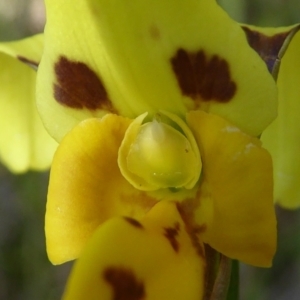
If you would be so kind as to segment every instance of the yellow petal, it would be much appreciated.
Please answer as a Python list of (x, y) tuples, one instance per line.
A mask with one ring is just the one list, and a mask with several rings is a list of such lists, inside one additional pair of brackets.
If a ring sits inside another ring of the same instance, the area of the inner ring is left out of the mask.
[(37, 35), (26, 38), (22, 40), (7, 42), (1, 42), (0, 47), (1, 53), (5, 54), (18, 60), (26, 64), (31, 66), (36, 69), (41, 59), (43, 48), (44, 38), (43, 34), (37, 34)]
[[(145, 1), (133, 0), (129, 2), (100, 0), (86, 0), (70, 1), (48, 0), (46, 3), (48, 20), (45, 32), (45, 54), (41, 63), (38, 80), (38, 105), (46, 126), (58, 141), (76, 124), (81, 120), (93, 116), (101, 116), (109, 111), (133, 118), (147, 111), (151, 115), (162, 109), (183, 117), (187, 110), (200, 108), (220, 115), (237, 125), (250, 134), (257, 135), (273, 120), (276, 114), (276, 92), (275, 85), (264, 64), (253, 50), (248, 46), (244, 33), (238, 24), (231, 20), (213, 0), (174, 0), (171, 5), (167, 0), (149, 0)], [(52, 122), (52, 115), (56, 115), (56, 124)]]
[(273, 200), (272, 163), (269, 153), (262, 148), (258, 139), (246, 135), (233, 125), (217, 116), (198, 111), (187, 114), (187, 121), (193, 132), (198, 143), (203, 163), (203, 176), (199, 193), (199, 205), (195, 212), (195, 218), (199, 227), (200, 235), (205, 242), (218, 251), (232, 258), (251, 264), (259, 266), (270, 266), (276, 247), (276, 223)]
[[(117, 111), (109, 96), (102, 77), (101, 62), (106, 60), (102, 53), (102, 46), (98, 36), (94, 12), (91, 10), (89, 1), (81, 0), (75, 1), (67, 0), (65, 1), (50, 0), (45, 1), (47, 18), (47, 23), (45, 29), (45, 48), (43, 57), (39, 68), (37, 84), (37, 105), (46, 127), (54, 138), (60, 142), (64, 135), (81, 121), (88, 118), (95, 117), (101, 117), (109, 112), (116, 113)], [(53, 121), (53, 115), (55, 115), (55, 124)]]
[(145, 194), (133, 188), (120, 173), (117, 163), (118, 150), (127, 128), (132, 120), (110, 114), (101, 119), (90, 119), (82, 122), (67, 135), (60, 145), (55, 155), (51, 170), (46, 215), (46, 239), (48, 256), (52, 263), (58, 264), (78, 257), (86, 242), (97, 227), (103, 222), (112, 217), (122, 215), (133, 217), (140, 219), (145, 213), (156, 201)]
[[(279, 95), (278, 117), (264, 132), (261, 138), (264, 146), (272, 155), (274, 166), (274, 182), (275, 190), (274, 195), (275, 201), (284, 207), (292, 209), (300, 206), (300, 190), (299, 186), (300, 178), (300, 160), (299, 156), (300, 138), (299, 113), (300, 109), (300, 87), (299, 83), (300, 77), (300, 57), (299, 53), (300, 41), (300, 32), (298, 31), (293, 37), (287, 47), (281, 60), (277, 82)], [(258, 32), (263, 35), (261, 39), (267, 39), (275, 41), (286, 36), (293, 30), (299, 29), (299, 25), (290, 27), (276, 28), (264, 28), (250, 27), (250, 29)]]
[(115, 299), (140, 299), (155, 300), (159, 299), (170, 300), (195, 300), (202, 299), (204, 287), (204, 257), (200, 255), (194, 247), (191, 240), (179, 215), (175, 205), (171, 203), (161, 202), (152, 209), (141, 223), (131, 218), (114, 218), (101, 225), (92, 237), (82, 255), (76, 263), (68, 283), (63, 299), (86, 299), (88, 294), (89, 300), (98, 299), (104, 300)]
[(35, 102), (35, 92), (36, 72), (33, 68), (37, 68), (43, 49), (43, 38), (41, 34), (21, 41), (0, 43), (0, 80), (1, 84), (0, 93), (0, 129), (0, 160), (13, 172), (24, 172), (29, 169), (40, 170), (44, 170), (50, 166), (57, 144), (49, 135), (44, 128), (36, 109)]

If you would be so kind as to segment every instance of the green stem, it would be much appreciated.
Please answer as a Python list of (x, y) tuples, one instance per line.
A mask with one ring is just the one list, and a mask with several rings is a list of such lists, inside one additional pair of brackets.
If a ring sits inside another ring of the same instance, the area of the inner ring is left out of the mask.
[(238, 300), (239, 298), (239, 263), (237, 260), (233, 260), (232, 262), (232, 266), (231, 275), (228, 293), (227, 296), (227, 300)]

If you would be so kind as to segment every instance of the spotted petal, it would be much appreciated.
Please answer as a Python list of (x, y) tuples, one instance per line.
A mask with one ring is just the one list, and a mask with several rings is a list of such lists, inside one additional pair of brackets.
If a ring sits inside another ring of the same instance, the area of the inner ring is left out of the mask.
[(0, 157), (2, 162), (13, 172), (24, 172), (29, 169), (42, 170), (48, 168), (52, 160), (53, 154), (56, 148), (56, 143), (49, 135), (44, 128), (36, 109), (35, 102), (35, 93), (36, 69), (39, 63), (43, 48), (43, 35), (38, 35), (21, 41), (0, 43), (0, 80), (1, 84), (0, 93), (0, 129)]
[(261, 47), (267, 48), (272, 48), (272, 41), (286, 40), (279, 56), (281, 59), (277, 82), (279, 95), (278, 117), (264, 132), (262, 136), (263, 145), (271, 154), (273, 159), (274, 165), (275, 201), (286, 208), (295, 208), (300, 206), (300, 191), (299, 187), (300, 177), (300, 161), (299, 157), (300, 137), (299, 112), (300, 110), (300, 57), (299, 51), (300, 43), (300, 33), (299, 31), (300, 25), (295, 26), (279, 28), (258, 28), (252, 26), (248, 28), (248, 36), (256, 36), (256, 40), (260, 40)]
[(132, 120), (109, 114), (101, 119), (91, 119), (83, 121), (68, 134), (60, 145), (55, 155), (52, 166), (49, 185), (45, 227), (48, 256), (52, 263), (57, 264), (76, 258), (80, 255), (82, 248), (98, 226), (111, 217), (122, 215), (139, 219), (157, 202), (131, 186), (121, 174), (117, 162), (118, 151), (126, 130)]
[(128, 218), (114, 218), (101, 225), (92, 237), (82, 255), (76, 264), (69, 280), (63, 299), (87, 299), (100, 299), (104, 300), (115, 299), (143, 299), (154, 300), (158, 299), (187, 300), (197, 300), (203, 298), (205, 265), (204, 256), (199, 255), (199, 251), (195, 249), (182, 221), (174, 203), (161, 202), (154, 207), (141, 222)]
[[(216, 250), (232, 258), (240, 260), (253, 265), (262, 266), (270, 266), (276, 247), (276, 221), (273, 203), (273, 197), (272, 164), (270, 156), (267, 151), (262, 148), (259, 140), (245, 134), (228, 122), (217, 116), (199, 111), (188, 113), (187, 121), (194, 133), (199, 146), (203, 164), (203, 174), (198, 199), (199, 203), (195, 203), (194, 216), (197, 225), (196, 229), (203, 240)], [(187, 201), (186, 205), (190, 205)]]
[[(166, 0), (128, 1), (86, 0), (71, 1), (47, 0), (46, 4), (47, 8), (47, 24), (45, 32), (45, 54), (42, 61), (38, 78), (38, 105), (46, 126), (54, 137), (59, 140), (76, 124), (81, 120), (93, 116), (101, 116), (108, 112), (116, 112), (121, 115), (134, 118), (148, 110), (150, 116), (160, 108), (183, 117), (186, 111), (192, 109), (201, 109), (221, 115), (251, 134), (258, 135), (272, 121), (276, 114), (276, 94), (275, 85), (264, 64), (257, 55), (248, 45), (243, 30), (221, 10), (213, 0), (177, 0), (170, 2)], [(53, 114), (57, 120), (53, 124)]]

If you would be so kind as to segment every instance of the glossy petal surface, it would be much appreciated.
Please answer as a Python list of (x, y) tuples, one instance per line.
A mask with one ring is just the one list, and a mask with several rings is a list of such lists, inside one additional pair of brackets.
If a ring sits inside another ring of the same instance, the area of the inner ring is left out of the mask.
[[(147, 191), (173, 188), (179, 190), (181, 188), (192, 189), (198, 181), (201, 171), (201, 161), (198, 147), (192, 133), (183, 121), (175, 115), (168, 114), (168, 113), (164, 116), (161, 112), (158, 117), (151, 122), (142, 123), (147, 114), (141, 115), (132, 122), (127, 130), (119, 150), (118, 163), (122, 174), (136, 189)], [(173, 127), (163, 122), (163, 116), (167, 122), (173, 121)], [(166, 118), (167, 115), (170, 119)]]
[(203, 164), (203, 175), (200, 189), (198, 206), (193, 209), (195, 221), (199, 227), (199, 232), (201, 239), (215, 249), (229, 257), (251, 264), (259, 266), (270, 266), (276, 247), (276, 223), (273, 200), (272, 161), (267, 151), (261, 148), (260, 141), (243, 133), (236, 127), (217, 116), (198, 111), (187, 114), (187, 123), (193, 131), (199, 146)]
[(162, 299), (171, 300), (197, 300), (203, 298), (205, 264), (204, 259), (194, 247), (177, 210), (175, 205), (171, 203), (161, 202), (151, 209), (141, 223), (129, 218), (115, 218), (108, 221), (98, 228), (75, 266), (69, 282), (63, 299), (86, 299), (87, 295), (90, 300), (96, 299), (107, 300), (113, 299), (152, 300)]
[(1, 84), (0, 95), (0, 129), (0, 160), (13, 172), (24, 172), (29, 169), (40, 170), (44, 170), (50, 166), (57, 144), (49, 135), (44, 128), (36, 109), (35, 102), (35, 94), (36, 72), (34, 69), (38, 66), (43, 47), (43, 38), (41, 34), (27, 39), (15, 42), (0, 43), (0, 80)]
[[(46, 0), (48, 22), (45, 32), (45, 53), (40, 68), (38, 80), (38, 105), (46, 126), (54, 137), (59, 140), (76, 124), (81, 120), (93, 116), (101, 116), (108, 112), (115, 112), (125, 116), (134, 118), (147, 111), (151, 114), (162, 109), (183, 117), (186, 111), (192, 109), (201, 109), (221, 115), (250, 134), (257, 135), (273, 120), (276, 114), (276, 92), (275, 85), (264, 64), (257, 55), (248, 45), (243, 30), (223, 12), (214, 1), (206, 0), (170, 1), (164, 0), (146, 1), (130, 0), (129, 2), (104, 0), (72, 1)], [(56, 117), (56, 124), (51, 123), (53, 113)]]
[(80, 255), (82, 248), (98, 226), (106, 220), (115, 216), (123, 215), (139, 219), (157, 202), (131, 186), (121, 174), (117, 162), (118, 151), (126, 130), (132, 120), (110, 114), (100, 119), (90, 119), (82, 122), (67, 135), (60, 145), (55, 155), (52, 167), (49, 186), (46, 216), (46, 239), (48, 256), (52, 263), (57, 264), (76, 258)]

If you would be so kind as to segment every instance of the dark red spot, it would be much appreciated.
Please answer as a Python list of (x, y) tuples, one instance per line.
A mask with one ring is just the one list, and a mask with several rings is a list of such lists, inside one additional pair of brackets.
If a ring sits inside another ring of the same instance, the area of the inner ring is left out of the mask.
[(102, 81), (94, 71), (84, 63), (70, 60), (68, 58), (61, 56), (54, 67), (57, 83), (54, 84), (54, 98), (61, 104), (68, 107), (78, 109), (83, 109), (85, 108), (90, 110), (103, 109), (112, 112), (116, 112), (110, 101)]
[(112, 287), (113, 291), (113, 300), (140, 300), (145, 299), (145, 291), (144, 284), (140, 281), (138, 281), (135, 275), (132, 270), (126, 268), (120, 267), (109, 267), (104, 271), (103, 276), (106, 282)]
[(26, 58), (26, 57), (21, 56), (17, 56), (17, 59), (29, 66), (35, 70), (37, 70), (38, 66), (39, 66), (39, 62), (34, 61)]
[(276, 64), (276, 62), (280, 59), (279, 56), (280, 51), (289, 35), (296, 30), (293, 28), (286, 32), (279, 33), (272, 36), (268, 36), (244, 26), (242, 26), (249, 44), (259, 55), (265, 62), (267, 66), (270, 73), (272, 73)]
[(127, 222), (137, 228), (138, 228), (142, 229), (143, 227), (143, 225), (141, 223), (134, 219), (129, 217), (123, 217)]
[(231, 79), (229, 66), (226, 60), (214, 55), (209, 59), (202, 50), (193, 53), (189, 53), (183, 49), (179, 49), (176, 54), (171, 60), (173, 71), (174, 71), (179, 85), (183, 94), (196, 100), (200, 96), (203, 101), (215, 101), (225, 103), (231, 100), (235, 94), (237, 89), (236, 83)]
[(180, 229), (180, 225), (177, 221), (174, 225), (174, 227), (170, 227), (164, 228), (165, 232), (164, 231), (164, 236), (168, 239), (171, 245), (175, 252), (178, 252), (179, 250), (179, 244), (177, 240), (177, 235), (178, 237)]

